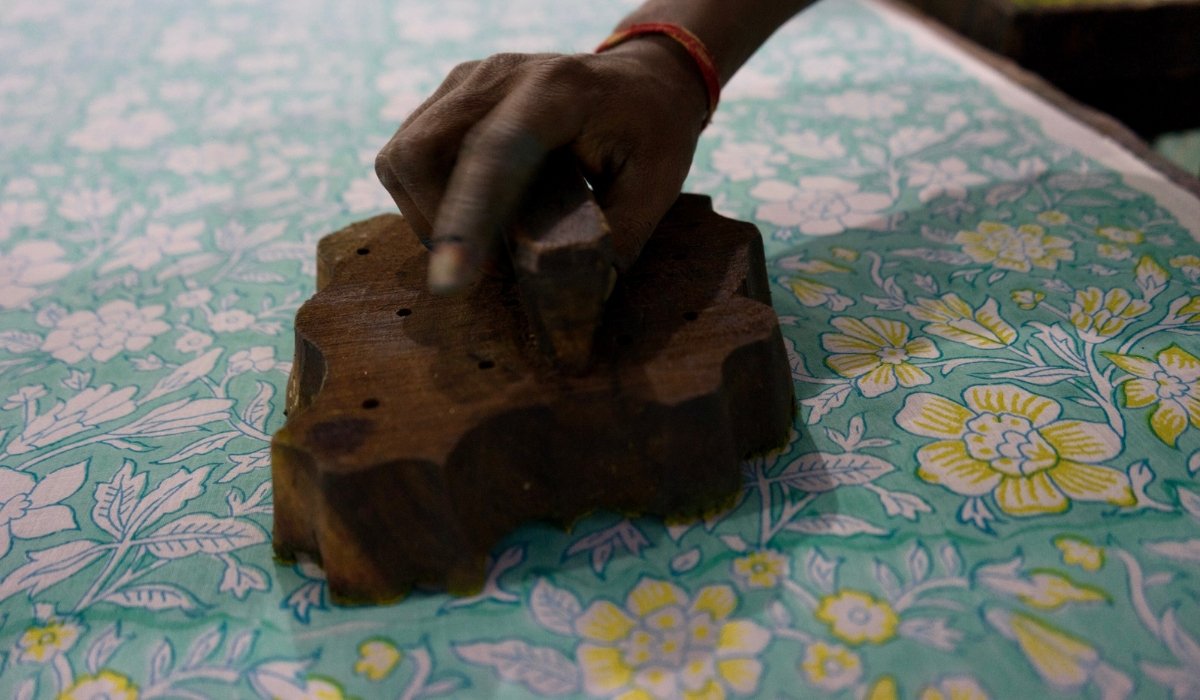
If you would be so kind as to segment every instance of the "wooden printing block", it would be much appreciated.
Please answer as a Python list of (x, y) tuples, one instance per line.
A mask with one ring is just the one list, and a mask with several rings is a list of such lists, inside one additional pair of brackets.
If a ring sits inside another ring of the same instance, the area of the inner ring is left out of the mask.
[(541, 519), (566, 524), (596, 509), (677, 517), (697, 516), (729, 504), (741, 486), (740, 460), (785, 444), (793, 416), (792, 382), (787, 355), (770, 299), (761, 238), (753, 225), (717, 216), (707, 197), (683, 195), (664, 219), (636, 263), (615, 285), (595, 334), (592, 362), (583, 373), (562, 371), (541, 352), (513, 282), (488, 278), (459, 296), (434, 296), (424, 288), (428, 254), (399, 215), (376, 216), (323, 238), (318, 245), (317, 293), (297, 312), (295, 360), (288, 387), (286, 424), (272, 439), (275, 553), (285, 561), (305, 552), (323, 564), (332, 594), (340, 601), (379, 602), (400, 598), (414, 585), (467, 593), (483, 586), (486, 555), (499, 539), (524, 522)]

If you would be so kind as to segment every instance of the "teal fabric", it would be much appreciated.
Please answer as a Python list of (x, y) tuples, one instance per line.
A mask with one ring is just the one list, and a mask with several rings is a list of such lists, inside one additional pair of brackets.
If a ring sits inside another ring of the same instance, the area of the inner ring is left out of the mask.
[(371, 171), (373, 154), (455, 63), (503, 50), (582, 50), (594, 45), (629, 7), (585, 2), (451, 0), (447, 3), (296, 1), (159, 3), (8, 0), (0, 8), (0, 697), (26, 698), (375, 697), (994, 697), (1200, 698), (1200, 342), (1200, 204), (1116, 157), (1110, 147), (871, 3), (824, 2), (779, 32), (731, 86), (698, 150), (688, 189), (711, 194), (719, 211), (757, 223), (768, 246), (774, 299), (792, 357), (799, 411), (792, 443), (782, 452), (744, 464), (745, 490), (733, 510), (683, 526), (599, 513), (568, 532), (530, 525), (495, 548), (486, 590), (469, 599), (422, 592), (393, 607), (335, 608), (317, 567), (272, 562), (268, 435), (282, 424), (281, 401), (292, 352), (291, 317), (313, 288), (315, 241), (324, 233), (393, 206)]

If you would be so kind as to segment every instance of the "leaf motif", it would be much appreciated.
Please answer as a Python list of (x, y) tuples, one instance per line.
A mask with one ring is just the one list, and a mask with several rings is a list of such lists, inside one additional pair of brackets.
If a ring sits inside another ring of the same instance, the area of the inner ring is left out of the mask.
[(180, 667), (185, 670), (195, 668), (205, 661), (215, 650), (224, 638), (225, 628), (224, 624), (218, 624), (197, 637), (192, 643)]
[(188, 432), (209, 423), (227, 419), (233, 401), (226, 399), (182, 399), (159, 407), (127, 425), (112, 431), (113, 435), (125, 436), (158, 437)]
[(1200, 520), (1200, 495), (1190, 490), (1181, 488), (1177, 491), (1181, 507), (1199, 522)]
[(1164, 612), (1161, 625), (1164, 642), (1171, 651), (1184, 665), (1193, 669), (1200, 668), (1200, 645), (1179, 625), (1176, 615), (1176, 608), (1172, 607)]
[(1155, 298), (1159, 294), (1166, 289), (1169, 276), (1166, 270), (1151, 257), (1147, 255), (1140, 258), (1135, 269), (1135, 281), (1143, 295), (1143, 299), (1148, 302)]
[(174, 664), (174, 649), (169, 639), (164, 638), (151, 656), (149, 675), (149, 680), (151, 684), (155, 683), (160, 680), (168, 673)]
[(82, 539), (69, 542), (43, 550), (27, 553), (28, 562), (14, 569), (0, 584), (0, 602), (19, 592), (28, 590), (31, 596), (35, 595), (67, 578), (86, 567), (112, 547), (93, 540)]
[(1066, 367), (1032, 367), (996, 373), (991, 376), (997, 379), (1013, 379), (1037, 385), (1053, 385), (1074, 378), (1089, 376), (1087, 372), (1078, 369)]
[(235, 518), (219, 518), (203, 512), (184, 516), (168, 523), (146, 537), (135, 542), (146, 546), (148, 551), (155, 556), (164, 559), (179, 559), (199, 553), (214, 555), (226, 553), (267, 541), (264, 532), (251, 522)]
[(215, 348), (176, 368), (172, 373), (158, 381), (148, 394), (141, 399), (141, 403), (145, 403), (162, 396), (182, 389), (196, 380), (209, 374), (214, 367), (218, 358), (223, 351), (221, 348)]
[(119, 636), (119, 622), (110, 625), (91, 642), (85, 656), (85, 667), (90, 674), (97, 674), (100, 669), (105, 666), (114, 653), (126, 639)]
[(259, 380), (257, 384), (257, 393), (248, 405), (242, 416), (244, 421), (260, 430), (264, 430), (266, 421), (271, 411), (271, 405), (270, 401), (275, 391), (272, 384)]
[(810, 581), (821, 591), (828, 594), (833, 593), (836, 588), (836, 575), (841, 560), (836, 558), (832, 559), (826, 558), (820, 550), (814, 547), (810, 549), (805, 560), (805, 571)]
[(36, 679), (31, 677), (22, 682), (17, 688), (14, 696), (14, 700), (32, 700), (34, 699), (37, 686)]
[(1200, 539), (1176, 541), (1163, 541), (1147, 544), (1146, 548), (1162, 556), (1180, 561), (1200, 563)]
[(948, 543), (942, 546), (939, 550), (939, 555), (943, 567), (947, 574), (956, 575), (961, 572), (962, 565), (962, 561), (956, 546)]
[(791, 521), (783, 529), (804, 534), (812, 534), (831, 535), (843, 537), (864, 534), (882, 536), (890, 533), (860, 518), (839, 513), (828, 513)]
[(898, 576), (892, 568), (886, 563), (876, 558), (873, 568), (874, 577), (880, 585), (886, 596), (889, 600), (894, 600), (900, 596), (902, 591), (900, 581)]
[(809, 414), (805, 420), (806, 424), (812, 425), (818, 422), (831, 411), (843, 405), (851, 393), (852, 386), (850, 382), (844, 382), (833, 386), (812, 397), (801, 400), (801, 404), (810, 408)]
[(235, 466), (217, 480), (217, 483), (227, 483), (242, 475), (258, 469), (270, 467), (270, 449), (265, 447), (250, 453), (229, 456)]
[(909, 249), (901, 249), (890, 251), (889, 255), (919, 259), (929, 262), (936, 262), (959, 266), (971, 264), (972, 260), (970, 256), (960, 252), (942, 249), (924, 248), (913, 248)]
[(42, 345), (42, 338), (36, 334), (32, 333), (14, 330), (0, 332), (0, 349), (14, 354), (19, 354), (36, 350)]
[(155, 280), (160, 284), (166, 280), (176, 276), (188, 277), (220, 263), (227, 261), (227, 257), (213, 253), (201, 253), (179, 259), (163, 267), (155, 276)]
[(236, 599), (243, 600), (253, 590), (265, 591), (269, 589), (270, 583), (265, 573), (260, 569), (252, 565), (242, 563), (233, 557), (223, 557), (226, 566), (218, 591), (224, 593), (232, 593)]
[(742, 537), (736, 534), (730, 534), (726, 535), (721, 535), (719, 538), (722, 542), (732, 550), (739, 553), (747, 551), (748, 546)]
[(244, 630), (232, 636), (227, 646), (223, 664), (226, 666), (234, 666), (246, 656), (251, 650), (257, 638), (258, 630)]
[(515, 639), (497, 643), (478, 643), (453, 646), (456, 655), (466, 662), (492, 668), (503, 680), (519, 683), (532, 692), (545, 696), (565, 696), (578, 691), (580, 679), (577, 667), (558, 650), (542, 647), (534, 647), (524, 642)]
[(160, 464), (171, 464), (181, 462), (193, 457), (211, 452), (223, 447), (233, 439), (243, 434), (239, 431), (234, 430), (213, 434), (199, 440), (183, 448), (169, 457), (156, 461)]
[(114, 537), (120, 539), (124, 537), (134, 509), (145, 487), (146, 474), (133, 474), (134, 463), (127, 459), (121, 468), (109, 481), (97, 485), (94, 494), (95, 504), (92, 510), (92, 519), (103, 530)]
[(131, 586), (103, 597), (102, 600), (122, 607), (140, 609), (151, 611), (159, 611), (175, 609), (189, 611), (197, 609), (197, 603), (191, 595), (182, 589), (172, 585), (159, 583)]
[(670, 568), (673, 573), (680, 574), (691, 570), (698, 564), (702, 556), (699, 547), (694, 547), (673, 557), (670, 562)]
[(877, 489), (876, 493), (888, 516), (893, 517), (900, 517), (914, 521), (918, 519), (920, 512), (932, 512), (932, 508), (925, 500), (914, 494), (903, 492)]
[(90, 459), (69, 466), (60, 468), (48, 474), (39, 481), (29, 494), (30, 505), (38, 507), (60, 502), (72, 495), (81, 487), (85, 480)]
[(182, 508), (190, 501), (203, 493), (203, 483), (212, 467), (204, 466), (191, 471), (182, 469), (165, 479), (137, 504), (131, 516), (131, 523), (137, 528), (157, 520)]
[(858, 485), (870, 482), (887, 473), (894, 470), (894, 466), (882, 459), (871, 455), (852, 453), (834, 454), (818, 452), (803, 455), (792, 461), (780, 473), (778, 479), (789, 486), (811, 493), (827, 492), (844, 485)]
[(582, 607), (575, 595), (568, 590), (556, 587), (545, 578), (539, 578), (530, 596), (530, 609), (536, 622), (548, 630), (564, 635), (575, 636), (573, 622), (582, 612)]
[(922, 544), (917, 541), (912, 547), (906, 556), (906, 562), (911, 579), (915, 584), (925, 580), (930, 570), (931, 561), (928, 552)]

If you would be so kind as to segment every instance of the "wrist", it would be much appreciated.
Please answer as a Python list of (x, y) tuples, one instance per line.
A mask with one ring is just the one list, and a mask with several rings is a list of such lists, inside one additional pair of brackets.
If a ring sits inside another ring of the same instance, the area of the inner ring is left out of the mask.
[(659, 34), (645, 34), (631, 37), (603, 51), (605, 55), (617, 56), (637, 61), (647, 72), (673, 91), (678, 106), (684, 114), (693, 115), (700, 126), (705, 125), (711, 118), (714, 105), (711, 99), (710, 88), (694, 57), (673, 38)]

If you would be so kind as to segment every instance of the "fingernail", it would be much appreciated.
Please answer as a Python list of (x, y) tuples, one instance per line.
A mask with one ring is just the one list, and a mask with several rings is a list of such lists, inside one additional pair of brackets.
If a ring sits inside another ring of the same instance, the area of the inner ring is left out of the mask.
[(450, 294), (456, 292), (463, 286), (468, 271), (466, 247), (461, 244), (444, 242), (436, 245), (430, 256), (427, 279), (430, 290), (436, 294)]

